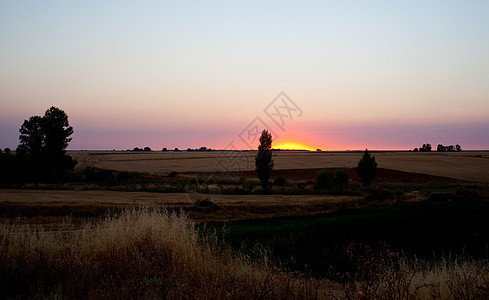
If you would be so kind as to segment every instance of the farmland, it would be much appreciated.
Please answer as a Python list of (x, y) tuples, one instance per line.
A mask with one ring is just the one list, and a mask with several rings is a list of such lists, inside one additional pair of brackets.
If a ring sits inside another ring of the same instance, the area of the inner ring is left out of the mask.
[[(125, 171), (147, 172), (159, 174), (166, 174), (171, 171), (182, 172), (222, 172), (223, 168), (219, 162), (229, 160), (229, 156), (222, 152), (170, 152), (135, 153), (131, 152), (75, 152), (70, 154), (79, 162), (78, 168), (83, 168), (87, 166), (94, 166), (98, 168)], [(379, 167), (396, 170), (426, 174), (470, 181), (476, 181), (489, 182), (489, 152), (431, 153), (399, 152), (380, 152), (375, 154)], [(352, 152), (274, 152), (275, 170), (294, 169), (336, 168), (343, 167), (349, 168), (356, 167), (362, 153)], [(242, 170), (254, 170), (254, 152), (241, 152), (233, 155), (242, 162), (239, 166)], [(225, 166), (232, 171), (238, 170), (238, 166)]]
[[(466, 295), (456, 289), (472, 284), (467, 293), (484, 295), (489, 274), (486, 263), (489, 238), (487, 215), (489, 211), (489, 152), (435, 153), (391, 152), (373, 152), (379, 167), (376, 179), (370, 188), (363, 187), (355, 169), (362, 152), (274, 152), (275, 167), (271, 177), (271, 190), (261, 188), (252, 165), (255, 152), (189, 152), (100, 152), (77, 151), (68, 153), (78, 161), (72, 181), (63, 183), (29, 183), (6, 186), (0, 190), (0, 215), (6, 255), (14, 262), (24, 242), (18, 236), (26, 236), (32, 246), (32, 255), (23, 259), (40, 268), (27, 269), (25, 284), (73, 297), (79, 293), (90, 299), (102, 294), (113, 298), (112, 285), (140, 287), (121, 291), (123, 297), (150, 298), (156, 295), (167, 298), (189, 295), (217, 298), (232, 291), (238, 299), (252, 294), (259, 298), (264, 290), (256, 290), (262, 285), (270, 299), (295, 297), (344, 298), (354, 290), (353, 295), (369, 293), (374, 298), (391, 293), (387, 277), (413, 281), (398, 290), (422, 298), (455, 298)], [(315, 175), (321, 170), (335, 172), (339, 169), (347, 170), (349, 183), (320, 190), (314, 188)], [(2, 269), (13, 281), (0, 287), (12, 296), (21, 295), (25, 288), (14, 279), (23, 260)], [(111, 285), (82, 290), (78, 285), (48, 271), (60, 269), (77, 275), (78, 280), (93, 282), (101, 280)], [(106, 277), (104, 268), (127, 273), (120, 265), (109, 263), (114, 258), (140, 271), (118, 278)], [(173, 280), (181, 277), (203, 284), (212, 277), (228, 283), (212, 285), (204, 292), (182, 279), (177, 285), (162, 280)], [(152, 258), (140, 256), (139, 251), (155, 253), (154, 257), (174, 266), (169, 269)], [(366, 278), (343, 276), (364, 273), (382, 275)], [(50, 265), (51, 259), (68, 261), (59, 267)], [(382, 266), (381, 270), (361, 269), (365, 264)], [(374, 291), (361, 289), (364, 283), (379, 287)], [(469, 274), (469, 282), (457, 279), (460, 274)], [(76, 262), (64, 257), (67, 252), (75, 254)], [(105, 267), (94, 270), (85, 267), (92, 264)], [(161, 269), (155, 271), (145, 267), (148, 263)], [(240, 163), (222, 165), (231, 158)], [(386, 274), (394, 264), (396, 274)], [(270, 285), (270, 278), (282, 278)], [(374, 249), (372, 256), (361, 253)], [(240, 275), (227, 279), (229, 272)], [(359, 258), (369, 260), (355, 265)], [(94, 259), (86, 253), (98, 253)], [(388, 262), (377, 255), (390, 257)], [(139, 236), (147, 241), (142, 245)], [(52, 257), (46, 261), (38, 257)], [(35, 290), (34, 295), (45, 295)]]

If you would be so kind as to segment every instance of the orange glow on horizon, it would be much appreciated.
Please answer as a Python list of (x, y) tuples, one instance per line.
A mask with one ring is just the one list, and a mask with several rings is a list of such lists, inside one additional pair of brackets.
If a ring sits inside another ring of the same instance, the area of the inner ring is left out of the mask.
[(271, 147), (273, 148), (272, 149), (291, 150), (304, 150), (315, 151), (316, 149), (310, 146), (308, 146), (299, 142), (287, 141), (282, 141), (284, 142), (280, 142), (276, 145)]

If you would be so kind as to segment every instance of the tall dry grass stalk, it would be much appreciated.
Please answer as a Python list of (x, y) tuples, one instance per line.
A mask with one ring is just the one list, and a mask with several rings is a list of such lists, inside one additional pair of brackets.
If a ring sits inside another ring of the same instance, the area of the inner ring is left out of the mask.
[(263, 299), (318, 299), (318, 281), (296, 277), (282, 272), (265, 262), (259, 265), (222, 248), (211, 238), (199, 239), (193, 224), (185, 215), (148, 209), (127, 211), (119, 215), (110, 216), (96, 224), (88, 224), (76, 230), (68, 223), (60, 224), (59, 231), (48, 231), (25, 224), (0, 224), (0, 294), (4, 298), (55, 298), (78, 299)]

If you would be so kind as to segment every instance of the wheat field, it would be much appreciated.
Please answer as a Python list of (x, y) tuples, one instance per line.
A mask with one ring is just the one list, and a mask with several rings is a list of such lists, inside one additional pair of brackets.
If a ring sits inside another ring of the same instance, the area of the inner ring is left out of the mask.
[[(181, 172), (223, 172), (227, 170), (254, 170), (254, 152), (239, 152), (235, 153), (217, 152), (152, 152), (148, 153), (120, 152), (94, 152), (79, 151), (70, 153), (79, 163), (77, 168), (81, 169), (91, 165), (98, 168), (122, 171), (147, 172), (158, 174), (167, 174), (172, 171)], [(378, 162), (378, 167), (408, 172), (412, 172), (447, 177), (469, 181), (489, 182), (489, 152), (432, 153), (400, 152), (378, 152), (373, 154)], [(362, 156), (360, 152), (275, 152), (273, 156), (275, 164), (274, 170), (293, 169), (355, 167)]]

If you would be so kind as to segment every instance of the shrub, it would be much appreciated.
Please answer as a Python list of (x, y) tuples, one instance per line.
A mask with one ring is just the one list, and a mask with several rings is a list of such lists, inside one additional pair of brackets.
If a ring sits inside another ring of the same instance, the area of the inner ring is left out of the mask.
[(287, 181), (284, 177), (280, 176), (278, 177), (273, 181), (273, 185), (278, 186), (285, 186), (287, 182)]
[(126, 171), (122, 171), (118, 173), (116, 177), (116, 180), (118, 184), (126, 183), (130, 180), (134, 178), (134, 175)]
[(91, 167), (87, 167), (86, 169), (82, 171), (81, 178), (93, 183), (100, 185), (114, 185), (116, 182), (116, 178), (112, 171), (108, 170), (104, 170), (98, 171), (94, 169), (96, 168)]
[(6, 154), (10, 154), (11, 153), (11, 149), (9, 148), (5, 148), (5, 152)]
[(171, 171), (168, 175), (169, 178), (174, 178), (179, 174), (175, 171)]
[(317, 189), (324, 189), (330, 186), (332, 182), (332, 178), (333, 176), (331, 172), (327, 170), (321, 170), (323, 171), (319, 171), (316, 176), (316, 180), (314, 184), (314, 188)]
[(348, 185), (349, 181), (348, 170), (344, 168), (342, 168), (336, 170), (334, 176), (334, 184), (337, 186), (343, 187), (347, 185)]
[(377, 164), (375, 160), (375, 157), (371, 156), (370, 152), (366, 149), (365, 150), (362, 159), (359, 161), (357, 169), (358, 174), (362, 179), (363, 182), (365, 186), (368, 186), (373, 181), (376, 176), (377, 172)]

